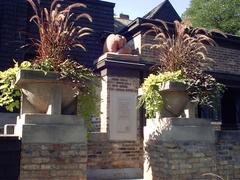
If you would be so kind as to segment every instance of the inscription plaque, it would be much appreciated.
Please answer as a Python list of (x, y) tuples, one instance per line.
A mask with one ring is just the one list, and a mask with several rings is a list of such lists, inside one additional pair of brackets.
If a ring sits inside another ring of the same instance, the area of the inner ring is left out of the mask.
[(110, 105), (109, 132), (109, 136), (110, 140), (131, 140), (135, 141), (137, 138), (137, 107), (136, 109), (137, 103), (137, 93), (135, 92), (131, 92), (111, 91), (110, 94)]

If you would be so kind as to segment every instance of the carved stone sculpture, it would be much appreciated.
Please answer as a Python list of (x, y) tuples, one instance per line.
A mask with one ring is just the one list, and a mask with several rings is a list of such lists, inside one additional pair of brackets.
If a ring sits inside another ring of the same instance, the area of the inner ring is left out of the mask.
[(103, 53), (110, 52), (120, 54), (130, 54), (130, 49), (127, 47), (124, 46), (127, 44), (127, 41), (125, 37), (121, 35), (117, 34), (110, 34), (106, 39), (105, 43), (104, 44)]

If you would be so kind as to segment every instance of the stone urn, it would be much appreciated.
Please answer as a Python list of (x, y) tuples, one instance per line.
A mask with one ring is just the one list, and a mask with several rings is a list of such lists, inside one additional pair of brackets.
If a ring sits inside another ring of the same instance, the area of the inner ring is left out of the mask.
[(160, 93), (163, 99), (163, 108), (160, 113), (160, 116), (161, 118), (166, 117), (179, 117), (183, 112), (185, 108), (189, 101), (189, 97), (187, 92), (186, 90), (187, 86), (183, 83), (171, 81), (167, 81), (167, 82), (163, 84), (160, 88)]
[(22, 95), (21, 110), (21, 114), (28, 113), (32, 113), (55, 114), (76, 114), (76, 99), (78, 91), (74, 84), (71, 82), (64, 81), (59, 79), (59, 74), (55, 72), (48, 72), (46, 73), (42, 71), (38, 70), (22, 70), (17, 73), (16, 78), (16, 85), (21, 89)]

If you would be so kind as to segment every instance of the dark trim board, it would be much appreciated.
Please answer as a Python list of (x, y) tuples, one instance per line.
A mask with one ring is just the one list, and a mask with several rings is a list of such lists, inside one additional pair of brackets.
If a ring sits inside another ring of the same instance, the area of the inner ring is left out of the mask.
[[(229, 74), (224, 72), (220, 72), (208, 71), (207, 73), (211, 74), (214, 77), (218, 80), (218, 82), (222, 83), (228, 87), (235, 88), (240, 88), (240, 73), (239, 75), (237, 74)], [(240, 94), (240, 91), (239, 92)]]

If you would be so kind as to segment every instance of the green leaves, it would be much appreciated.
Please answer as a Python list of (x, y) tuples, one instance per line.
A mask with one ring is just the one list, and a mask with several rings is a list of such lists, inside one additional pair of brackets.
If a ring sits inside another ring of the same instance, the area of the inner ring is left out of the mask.
[(93, 117), (97, 117), (100, 115), (100, 111), (98, 107), (97, 109), (97, 103), (101, 102), (100, 101), (100, 97), (97, 95), (96, 90), (96, 84), (94, 83), (89, 83), (87, 84), (88, 92), (86, 93), (80, 93), (79, 97), (78, 98), (78, 113), (82, 116), (85, 121), (86, 127), (87, 125), (88, 130), (91, 130), (92, 128), (91, 118)]
[(53, 71), (54, 67), (53, 65), (54, 63), (54, 59), (50, 58), (46, 58), (48, 59), (45, 59), (39, 62), (40, 63), (35, 63), (31, 66), (33, 66), (33, 69), (39, 69), (45, 72), (52, 71)]
[(58, 72), (59, 72), (62, 79), (67, 79), (75, 83), (79, 91), (78, 104), (78, 113), (82, 116), (85, 121), (86, 125), (89, 131), (92, 127), (91, 120), (92, 117), (97, 117), (100, 113), (97, 107), (97, 105), (100, 100), (100, 99), (96, 92), (96, 89), (99, 83), (99, 78), (95, 75), (93, 73), (90, 69), (86, 68), (80, 64), (74, 61), (68, 59), (61, 63), (60, 63), (58, 67), (59, 67)]
[(162, 97), (160, 93), (159, 87), (160, 87), (165, 83), (168, 81), (183, 82), (183, 84), (186, 80), (183, 76), (181, 71), (179, 70), (180, 71), (171, 72), (167, 72), (156, 74), (158, 75), (150, 74), (144, 81), (144, 82), (141, 87), (142, 89), (143, 94), (142, 95), (139, 99), (139, 103), (140, 107), (142, 105), (145, 107), (146, 111), (146, 116), (150, 118), (151, 118), (155, 117), (155, 113), (161, 111), (161, 110), (163, 106), (163, 102)]
[(222, 94), (225, 90), (225, 86), (222, 84), (217, 82), (215, 78), (208, 74), (202, 72), (198, 74), (196, 72), (195, 75), (195, 79), (188, 79), (186, 80), (186, 84), (188, 84), (188, 93), (190, 96), (192, 100), (197, 102), (201, 105), (206, 105), (213, 108), (214, 109), (216, 105), (217, 97)]
[(185, 18), (189, 19), (194, 27), (198, 27), (199, 26), (204, 27), (210, 29), (218, 29), (224, 32), (232, 34), (240, 35), (240, 1), (238, 0), (192, 0), (190, 6), (186, 11), (183, 16)]
[(15, 110), (13, 109), (19, 109), (20, 105), (19, 98), (21, 94), (20, 90), (15, 86), (16, 76), (16, 74), (19, 70), (24, 69), (29, 69), (31, 65), (32, 64), (28, 61), (25, 61), (20, 64), (20, 66), (16, 61), (13, 68), (10, 68), (5, 71), (0, 71), (0, 106), (2, 106), (6, 108), (6, 110), (11, 111), (11, 112)]

